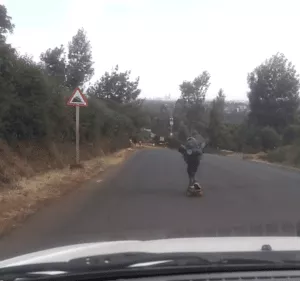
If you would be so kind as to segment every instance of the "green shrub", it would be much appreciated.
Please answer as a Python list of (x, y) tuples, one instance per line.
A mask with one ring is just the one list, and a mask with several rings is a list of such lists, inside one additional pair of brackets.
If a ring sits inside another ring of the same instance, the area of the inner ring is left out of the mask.
[(245, 129), (243, 133), (244, 133), (244, 138), (243, 149), (245, 149), (245, 147), (250, 148), (255, 151), (260, 151), (262, 147), (262, 143), (260, 131), (259, 129), (252, 127), (248, 127), (250, 128)]
[(283, 163), (295, 166), (300, 166), (300, 146), (296, 145), (290, 145), (286, 146), (280, 147), (272, 151), (269, 151), (266, 156), (266, 160), (273, 162)]
[(288, 145), (293, 143), (299, 139), (300, 139), (300, 126), (298, 125), (290, 125), (284, 130), (283, 139), (283, 144)]
[(261, 129), (260, 134), (261, 142), (263, 150), (271, 150), (276, 148), (280, 143), (280, 137), (279, 135), (273, 128), (269, 127), (265, 127)]
[(278, 148), (278, 149), (268, 152), (266, 156), (266, 160), (270, 161), (271, 162), (278, 162), (280, 163), (285, 162), (286, 158), (287, 152), (286, 148), (282, 147)]

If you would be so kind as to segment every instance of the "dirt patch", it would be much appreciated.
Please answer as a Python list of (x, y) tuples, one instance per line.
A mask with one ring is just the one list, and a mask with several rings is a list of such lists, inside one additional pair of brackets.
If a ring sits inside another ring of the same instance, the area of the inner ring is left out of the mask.
[(74, 169), (66, 168), (49, 171), (43, 174), (37, 175), (30, 178), (23, 178), (15, 182), (14, 185), (7, 189), (1, 191), (0, 196), (0, 235), (2, 235), (22, 222), (25, 218), (34, 213), (43, 205), (54, 199), (62, 197), (65, 194), (79, 187), (81, 183), (95, 176), (104, 171), (111, 166), (118, 165), (134, 152), (134, 149), (124, 149), (108, 156), (99, 157), (89, 160), (83, 162), (83, 169)]
[(166, 148), (168, 148), (163, 146), (149, 145), (143, 145), (139, 148), (144, 149), (142, 148), (151, 149)]
[(264, 152), (258, 152), (260, 153), (252, 154), (248, 154), (244, 153), (243, 155), (243, 159), (246, 160), (260, 161), (264, 159), (266, 155), (266, 153)]
[(139, 144), (135, 145), (134, 144), (130, 147), (133, 147), (131, 148), (136, 150), (141, 149), (154, 149), (163, 148), (167, 148), (167, 146), (156, 145), (149, 143), (144, 143), (140, 145)]

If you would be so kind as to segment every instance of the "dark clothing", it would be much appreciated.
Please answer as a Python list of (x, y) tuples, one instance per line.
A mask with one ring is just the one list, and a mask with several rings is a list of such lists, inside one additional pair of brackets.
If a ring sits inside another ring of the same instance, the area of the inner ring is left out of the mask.
[(186, 160), (187, 166), (187, 172), (189, 177), (191, 178), (195, 178), (196, 173), (198, 169), (200, 162), (200, 158), (199, 156), (195, 156), (191, 155), (193, 156), (188, 156)]
[(200, 161), (201, 158), (203, 153), (201, 143), (199, 143), (194, 139), (190, 140), (184, 145), (181, 145), (178, 150), (183, 156), (185, 161), (188, 163), (188, 161), (196, 161), (194, 160), (195, 158), (200, 159), (197, 161)]
[(189, 139), (186, 144), (187, 145), (181, 145), (178, 151), (183, 155), (184, 159), (187, 164), (187, 171), (189, 178), (189, 186), (193, 185), (196, 181), (195, 176), (199, 166), (201, 157), (202, 155), (202, 151), (201, 144), (199, 143), (194, 139)]

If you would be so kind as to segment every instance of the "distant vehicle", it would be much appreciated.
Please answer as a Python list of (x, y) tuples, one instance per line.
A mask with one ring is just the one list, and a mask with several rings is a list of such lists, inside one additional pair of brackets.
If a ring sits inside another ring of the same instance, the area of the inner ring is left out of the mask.
[(156, 135), (153, 139), (154, 144), (157, 145), (161, 146), (162, 145), (166, 145), (166, 138), (164, 136), (160, 136)]
[(167, 142), (166, 141), (165, 137), (161, 136), (160, 135), (158, 144), (162, 146), (166, 145)]

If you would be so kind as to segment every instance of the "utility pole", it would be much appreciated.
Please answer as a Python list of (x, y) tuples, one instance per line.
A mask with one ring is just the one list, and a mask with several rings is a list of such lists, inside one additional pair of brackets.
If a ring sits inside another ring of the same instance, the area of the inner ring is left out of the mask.
[(174, 136), (173, 135), (173, 124), (174, 124), (173, 120), (173, 116), (171, 115), (169, 119), (170, 119), (170, 137)]

